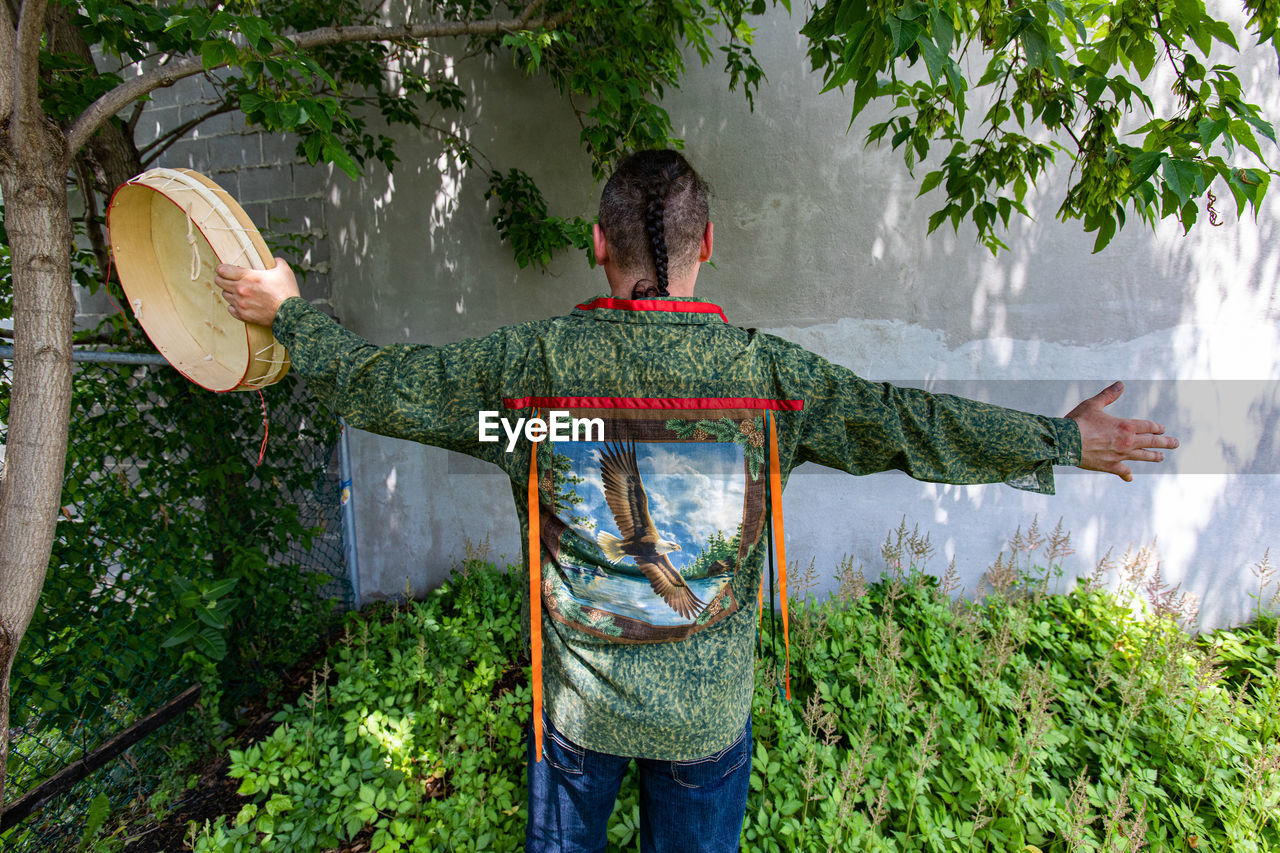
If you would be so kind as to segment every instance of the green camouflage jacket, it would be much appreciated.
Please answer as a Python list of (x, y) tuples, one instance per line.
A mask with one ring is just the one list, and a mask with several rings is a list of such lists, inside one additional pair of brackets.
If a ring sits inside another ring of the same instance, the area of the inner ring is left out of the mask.
[(528, 487), (532, 446), (525, 430), (536, 416), (543, 424), (538, 446), (545, 709), (556, 728), (589, 750), (678, 761), (705, 756), (732, 743), (749, 715), (765, 539), (770, 425), (776, 430), (779, 481), (806, 460), (861, 475), (896, 468), (920, 480), (960, 484), (999, 482), (1052, 494), (1054, 465), (1078, 465), (1081, 439), (1073, 421), (1022, 413), (960, 398), (870, 382), (778, 337), (729, 325), (718, 306), (691, 298), (633, 301), (601, 297), (576, 307), (572, 314), (500, 329), (484, 337), (439, 346), (371, 345), (296, 297), (283, 304), (272, 329), (313, 391), (354, 427), (456, 450), (495, 463), (509, 475), (527, 549)]

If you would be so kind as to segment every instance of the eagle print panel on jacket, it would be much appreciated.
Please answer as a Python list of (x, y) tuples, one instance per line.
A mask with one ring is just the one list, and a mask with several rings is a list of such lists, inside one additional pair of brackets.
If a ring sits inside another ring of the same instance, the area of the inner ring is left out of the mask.
[(757, 542), (764, 516), (765, 450), (762, 415), (757, 410), (721, 409), (648, 410), (570, 410), (574, 418), (597, 418), (604, 423), (603, 440), (544, 443), (539, 452), (544, 550), (543, 598), (553, 619), (602, 639), (631, 643), (677, 641), (734, 613), (741, 603), (732, 583)]

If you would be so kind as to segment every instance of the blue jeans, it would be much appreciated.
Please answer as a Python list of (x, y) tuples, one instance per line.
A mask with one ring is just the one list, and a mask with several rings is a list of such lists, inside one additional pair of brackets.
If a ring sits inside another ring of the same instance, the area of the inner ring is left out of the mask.
[[(713, 755), (687, 762), (635, 758), (639, 773), (641, 850), (650, 853), (731, 853), (738, 850), (751, 774), (751, 720), (731, 745)], [(576, 745), (544, 719), (543, 761), (535, 762), (532, 732), (528, 744), (528, 818), (525, 847), (528, 853), (599, 853), (606, 849), (606, 828), (625, 772), (632, 759), (596, 752)]]

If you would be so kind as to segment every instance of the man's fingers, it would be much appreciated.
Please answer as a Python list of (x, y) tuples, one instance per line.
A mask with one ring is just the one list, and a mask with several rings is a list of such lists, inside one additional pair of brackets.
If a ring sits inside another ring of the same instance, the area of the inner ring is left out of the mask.
[(1165, 435), (1163, 426), (1152, 421), (1136, 420), (1126, 420), (1121, 423), (1119, 432), (1127, 438), (1118, 444), (1118, 448), (1144, 449), (1151, 448), (1172, 449), (1177, 447), (1179, 443), (1176, 437)]
[(1165, 430), (1164, 426), (1154, 421), (1142, 419), (1126, 419), (1127, 426), (1131, 428), (1135, 434), (1140, 435), (1148, 434), (1153, 435), (1162, 435)]
[(243, 277), (246, 272), (250, 272), (248, 268), (223, 263), (218, 265), (215, 269), (215, 277), (232, 281), (238, 280)]
[(232, 264), (219, 264), (215, 269), (215, 284), (219, 288), (232, 316), (244, 322), (267, 326), (272, 323), (281, 304), (290, 297), (299, 295), (296, 279), (292, 270), (285, 260), (276, 257), (273, 268), (264, 270), (242, 267)]
[(1122, 381), (1116, 381), (1105, 388), (1092, 398), (1089, 402), (1097, 402), (1103, 407), (1108, 406), (1120, 397), (1124, 390), (1124, 385)]

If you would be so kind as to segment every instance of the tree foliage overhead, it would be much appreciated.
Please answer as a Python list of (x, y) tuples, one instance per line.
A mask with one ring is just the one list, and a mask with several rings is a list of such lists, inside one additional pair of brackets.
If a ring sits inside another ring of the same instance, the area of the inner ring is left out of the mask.
[[(402, 20), (388, 26), (381, 5), (364, 0), (246, 0), (158, 3), (142, 0), (59, 0), (75, 50), (53, 50), (45, 57), (42, 93), (47, 115), (73, 128), (106, 110), (129, 150), (145, 100), (118, 96), (131, 79), (172, 68), (183, 75), (208, 72), (216, 94), (203, 110), (135, 152), (127, 169), (96, 166), (94, 184), (80, 189), (103, 196), (139, 168), (147, 167), (208, 117), (239, 111), (251, 126), (297, 135), (299, 154), (311, 163), (332, 162), (354, 179), (368, 162), (395, 166), (394, 134), (409, 130), (435, 135), (458, 159), (487, 173), (501, 211), (495, 221), (522, 265), (546, 262), (557, 248), (586, 244), (586, 223), (548, 217), (539, 191), (521, 170), (498, 170), (454, 129), (472, 105), (456, 78), (456, 66), (477, 58), (510, 62), (530, 77), (546, 78), (565, 98), (579, 125), (581, 145), (597, 177), (628, 150), (678, 144), (661, 98), (679, 85), (689, 55), (722, 65), (730, 87), (752, 98), (764, 75), (751, 52), (748, 16), (766, 11), (766, 0), (535, 0), (529, 3), (495, 3), (490, 0), (439, 0), (410, 4)], [(423, 41), (423, 31), (447, 34), (451, 26), (463, 39)], [(506, 26), (476, 26), (487, 22), (506, 22)]]
[[(1231, 193), (1240, 212), (1257, 207), (1273, 174), (1275, 131), (1256, 104), (1250, 103), (1233, 65), (1218, 58), (1240, 47), (1231, 26), (1210, 13), (1202, 0), (1011, 0), (1007, 4), (990, 0), (827, 0), (814, 8), (803, 27), (812, 66), (822, 72), (827, 89), (852, 90), (852, 119), (878, 98), (888, 105), (889, 117), (870, 126), (867, 143), (888, 139), (912, 168), (939, 146), (946, 146), (942, 160), (921, 179), (921, 194), (941, 186), (947, 201), (930, 219), (929, 228), (972, 220), (980, 240), (994, 252), (1005, 246), (998, 236), (1015, 211), (1027, 216), (1027, 193), (1060, 151), (1073, 161), (1068, 192), (1056, 212), (1061, 220), (1081, 219), (1086, 230), (1097, 233), (1095, 252), (1104, 248), (1131, 213), (1150, 224), (1172, 215), (1188, 230), (1196, 222), (1202, 197), (1211, 220), (1217, 225), (1213, 188)], [(1275, 0), (1245, 0), (1252, 35), (1280, 50)]]
[[(253, 126), (297, 134), (299, 151), (309, 162), (332, 162), (354, 177), (371, 160), (395, 167), (393, 135), (406, 129), (435, 135), (461, 161), (486, 173), (496, 208), (494, 223), (521, 265), (544, 264), (562, 247), (586, 248), (587, 222), (550, 216), (537, 185), (521, 170), (493, 164), (454, 129), (472, 104), (452, 73), (457, 64), (476, 58), (498, 59), (551, 83), (565, 98), (593, 172), (599, 178), (629, 149), (679, 144), (661, 99), (679, 85), (688, 59), (721, 65), (731, 86), (752, 102), (764, 75), (752, 52), (751, 17), (790, 3), (764, 0), (535, 0), (529, 4), (447, 0), (409, 4), (402, 37), (369, 42), (369, 33), (388, 23), (369, 0), (243, 0), (161, 3), (139, 0), (58, 0), (70, 38), (54, 38), (44, 60), (42, 95), (49, 116), (73, 128), (133, 75), (194, 63), (196, 71), (212, 71), (217, 94), (205, 110), (138, 151), (129, 166), (146, 167), (208, 116), (240, 111)], [(1199, 0), (1035, 0), (1002, 4), (986, 0), (829, 0), (810, 6), (802, 30), (810, 61), (830, 89), (851, 92), (853, 120), (874, 100), (887, 104), (889, 117), (870, 125), (867, 142), (890, 141), (913, 169), (932, 152), (920, 193), (942, 188), (946, 201), (931, 217), (929, 229), (971, 221), (993, 252), (1013, 213), (1026, 214), (1029, 193), (1059, 152), (1073, 161), (1069, 187), (1056, 212), (1061, 219), (1080, 219), (1102, 249), (1132, 213), (1149, 224), (1172, 215), (1188, 230), (1204, 210), (1217, 222), (1212, 193), (1231, 194), (1239, 211), (1255, 207), (1269, 186), (1274, 130), (1244, 90), (1233, 65), (1220, 59), (1238, 49), (1238, 35)], [(1249, 0), (1250, 31), (1280, 50), (1275, 0)], [(132, 170), (104, 167), (90, 144), (88, 158), (97, 168), (80, 170), (82, 189), (105, 195)], [(130, 98), (111, 121), (130, 145), (144, 101)], [(424, 42), (419, 33), (426, 24), (456, 26), (465, 40)], [(474, 27), (487, 21), (536, 22), (536, 27)], [(348, 39), (298, 37), (342, 29)]]

